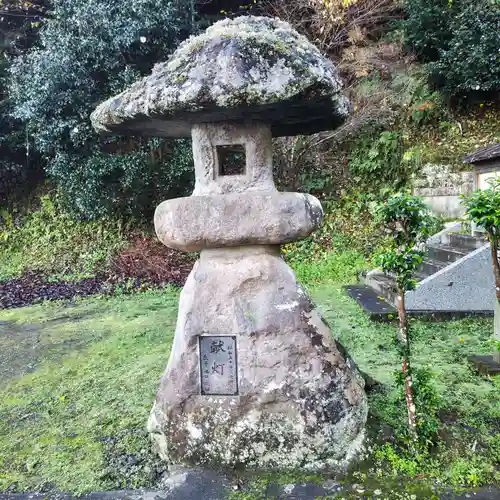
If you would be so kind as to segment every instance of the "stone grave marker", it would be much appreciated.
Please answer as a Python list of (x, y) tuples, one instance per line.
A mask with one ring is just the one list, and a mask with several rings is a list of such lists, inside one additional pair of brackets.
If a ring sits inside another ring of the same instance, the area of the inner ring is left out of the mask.
[(323, 212), (318, 199), (306, 194), (277, 192), (273, 179), (272, 162), (272, 137), (312, 133), (337, 127), (347, 117), (349, 109), (336, 68), (305, 38), (279, 19), (243, 17), (216, 23), (205, 32), (182, 43), (167, 62), (156, 65), (151, 75), (99, 106), (91, 116), (95, 129), (108, 133), (150, 136), (192, 137), (196, 183), (192, 196), (165, 201), (158, 206), (154, 220), (158, 238), (167, 246), (185, 251), (202, 251), (181, 293), (174, 343), (147, 426), (155, 449), (168, 463), (192, 465), (273, 467), (313, 469), (346, 466), (362, 446), (367, 409), (363, 378), (281, 256), (280, 245), (306, 237), (321, 223)]

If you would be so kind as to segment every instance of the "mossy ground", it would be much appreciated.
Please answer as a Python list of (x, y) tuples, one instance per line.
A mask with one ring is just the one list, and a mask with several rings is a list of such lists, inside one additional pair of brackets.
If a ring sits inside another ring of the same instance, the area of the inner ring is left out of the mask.
[[(179, 292), (175, 288), (127, 296), (91, 299), (70, 303), (58, 303), (0, 312), (0, 491), (15, 489), (19, 491), (53, 489), (72, 492), (152, 486), (162, 468), (150, 453), (144, 428), (160, 377), (165, 367), (174, 332)], [(439, 481), (452, 485), (493, 483), (500, 458), (499, 426), (500, 418), (500, 380), (476, 375), (467, 363), (467, 355), (489, 352), (492, 321), (488, 319), (469, 319), (448, 323), (413, 322), (415, 367), (429, 366), (434, 374), (443, 414), (443, 439), (433, 458), (415, 468), (419, 479), (433, 483)], [(344, 293), (339, 283), (322, 282), (311, 285), (310, 290), (333, 329), (362, 370), (381, 383), (379, 389), (370, 393), (370, 404), (373, 420), (391, 425), (396, 421), (404, 422), (405, 417), (395, 402), (399, 396), (393, 375), (399, 364), (394, 338), (395, 325), (372, 323)], [(359, 484), (389, 484), (391, 475), (412, 476), (412, 465), (406, 458), (393, 458), (384, 466), (374, 465), (348, 479)], [(262, 478), (254, 484), (250, 482), (243, 498), (260, 498), (271, 479)], [(282, 481), (293, 482), (288, 474)]]
[[(1, 312), (0, 320), (0, 346), (2, 369), (0, 396), (0, 491), (14, 485), (21, 490), (56, 489), (77, 492), (122, 487), (136, 487), (147, 481), (152, 470), (148, 462), (147, 438), (144, 427), (157, 387), (159, 378), (166, 364), (175, 326), (178, 290), (168, 289), (160, 293), (147, 293), (121, 298), (87, 300), (74, 304), (53, 304)], [(18, 361), (20, 357), (29, 359), (30, 373), (22, 374), (23, 368)], [(125, 461), (123, 474), (115, 460)], [(15, 361), (9, 370), (11, 357)]]

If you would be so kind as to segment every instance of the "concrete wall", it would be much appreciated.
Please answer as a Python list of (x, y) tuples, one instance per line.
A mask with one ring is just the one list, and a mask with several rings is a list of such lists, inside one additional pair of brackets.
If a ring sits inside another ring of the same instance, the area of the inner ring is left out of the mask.
[(415, 310), (454, 311), (493, 311), (495, 303), (495, 288), (490, 249), (489, 245), (485, 245), (437, 273), (422, 281), (416, 290), (406, 293), (405, 297), (407, 309)]
[(489, 179), (496, 178), (500, 176), (500, 171), (492, 171), (490, 172), (479, 172), (477, 175), (477, 181), (476, 179), (477, 187), (478, 189), (485, 190), (490, 188), (490, 184), (488, 182)]
[(471, 172), (455, 172), (451, 166), (447, 165), (428, 164), (423, 167), (421, 177), (415, 181), (413, 191), (415, 195), (423, 197), (426, 202), (432, 209), (435, 214), (447, 218), (460, 218), (464, 215), (465, 209), (462, 205), (460, 195), (472, 192), (474, 185), (474, 174)]
[[(447, 219), (459, 219), (463, 217), (466, 209), (463, 206), (459, 195), (435, 195), (433, 196), (423, 196), (425, 203), (431, 207), (433, 213)], [(415, 195), (422, 196), (416, 192)]]

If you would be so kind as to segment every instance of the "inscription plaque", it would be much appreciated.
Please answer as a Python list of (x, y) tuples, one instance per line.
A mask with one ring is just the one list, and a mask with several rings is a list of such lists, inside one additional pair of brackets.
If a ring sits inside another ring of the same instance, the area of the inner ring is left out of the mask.
[(206, 336), (204, 335), (199, 337), (200, 368), (201, 382), (201, 395), (238, 395), (238, 390), (236, 336)]

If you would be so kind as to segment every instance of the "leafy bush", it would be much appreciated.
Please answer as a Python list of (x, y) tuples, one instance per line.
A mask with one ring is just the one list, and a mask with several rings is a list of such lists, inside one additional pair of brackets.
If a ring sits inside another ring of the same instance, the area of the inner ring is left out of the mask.
[(443, 102), (443, 98), (441, 93), (437, 91), (431, 92), (425, 84), (414, 97), (410, 111), (410, 122), (416, 126), (419, 127), (438, 123), (445, 115), (445, 107)]
[(493, 471), (493, 467), (490, 464), (486, 463), (483, 457), (472, 455), (471, 457), (459, 458), (451, 464), (451, 466), (446, 470), (444, 475), (446, 480), (451, 484), (455, 486), (460, 486), (464, 485), (472, 487), (476, 487), (486, 483), (491, 476)]
[(461, 1), (439, 0), (430, 1), (426, 0), (405, 0), (405, 6), (408, 16), (403, 24), (405, 35), (405, 42), (408, 48), (412, 50), (423, 62), (433, 61), (437, 60), (442, 50), (448, 47), (453, 35), (451, 28), (451, 22), (452, 18), (456, 13), (462, 2)]
[(498, 51), (498, 34), (500, 30), (500, 4), (495, 0), (438, 0), (431, 2), (427, 0), (406, 0), (407, 20), (403, 23), (407, 47), (414, 51), (423, 62), (431, 62), (430, 67), (431, 76), (452, 96), (478, 91), (487, 92), (500, 90), (500, 55)]
[(47, 171), (67, 193), (67, 200), (75, 213), (87, 217), (98, 217), (105, 214), (132, 213), (134, 207), (138, 207), (139, 216), (148, 212), (159, 198), (164, 198), (180, 184), (185, 190), (190, 181), (190, 156), (187, 143), (179, 146), (163, 141), (112, 139), (100, 139), (91, 127), (89, 115), (98, 103), (127, 87), (141, 76), (149, 73), (154, 63), (164, 59), (193, 29), (193, 2), (186, 0), (140, 0), (133, 2), (122, 0), (54, 0), (50, 16), (44, 21), (41, 29), (39, 46), (17, 59), (11, 68), (12, 80), (9, 90), (15, 105), (14, 116), (26, 123), (26, 131), (35, 142), (36, 147), (48, 161)]
[(406, 291), (415, 289), (416, 282), (413, 277), (418, 267), (422, 262), (426, 252), (424, 245), (428, 237), (432, 234), (435, 224), (435, 218), (428, 207), (421, 198), (403, 193), (392, 196), (376, 207), (376, 218), (387, 230), (391, 237), (391, 244), (387, 251), (379, 256), (377, 264), (386, 272), (395, 275), (397, 285), (399, 289), (399, 295), (403, 295)]
[(494, 177), (488, 180), (490, 187), (484, 190), (479, 189), (467, 196), (463, 196), (467, 217), (476, 224), (483, 227), (490, 242), (491, 256), (493, 266), (495, 282), (496, 301), (495, 308), (495, 338), (500, 341), (500, 301), (500, 195), (500, 178)]
[(357, 187), (376, 194), (382, 190), (391, 190), (396, 191), (407, 186), (414, 174), (416, 165), (412, 162), (413, 158), (404, 155), (404, 144), (402, 134), (398, 132), (384, 131), (374, 139), (368, 136), (361, 138), (356, 148), (352, 151), (349, 163), (349, 169)]
[(500, 90), (500, 53), (499, 49), (500, 19), (500, 3), (495, 0), (481, 0), (471, 2), (453, 19), (451, 24), (453, 35), (448, 47), (444, 49), (436, 63), (430, 65), (431, 73), (442, 82), (447, 93), (451, 95), (461, 95), (476, 91), (487, 92)]
[(385, 227), (391, 238), (391, 243), (386, 252), (379, 255), (377, 263), (385, 273), (394, 275), (397, 288), (397, 307), (399, 319), (399, 333), (398, 337), (400, 354), (402, 358), (401, 381), (404, 385), (408, 412), (409, 431), (415, 441), (419, 436), (420, 431), (428, 432), (428, 425), (418, 427), (417, 416), (418, 411), (423, 409), (417, 409), (412, 378), (411, 357), (411, 348), (412, 342), (405, 304), (405, 292), (416, 287), (414, 276), (425, 255), (425, 243), (430, 234), (432, 223), (429, 209), (420, 198), (402, 193), (393, 196), (376, 207), (376, 217)]
[(29, 147), (26, 143), (26, 136), (23, 124), (9, 116), (11, 111), (11, 105), (6, 90), (6, 82), (8, 61), (3, 55), (0, 48), (0, 208), (5, 208), (14, 203), (15, 199), (27, 194), (30, 189), (42, 178), (42, 171), (38, 155), (29, 153)]
[(59, 152), (50, 164), (50, 172), (59, 182), (64, 194), (64, 206), (73, 213), (88, 218), (129, 214), (144, 220), (150, 217), (156, 205), (164, 199), (188, 194), (194, 183), (194, 173), (191, 144), (189, 140), (181, 140), (165, 144), (162, 161), (151, 158), (151, 145), (161, 141), (151, 140), (148, 145), (140, 146), (137, 151), (120, 155), (108, 155), (98, 151), (85, 157), (80, 157), (75, 165), (75, 156), (65, 151)]
[(308, 237), (300, 241), (288, 244), (283, 247), (286, 260), (293, 265), (324, 261), (332, 253), (340, 253), (350, 250), (366, 259), (378, 248), (382, 246), (385, 241), (384, 234), (376, 223), (370, 210), (372, 200), (370, 196), (359, 194), (349, 196), (345, 195), (339, 202), (324, 202), (325, 213), (322, 225)]
[[(416, 415), (417, 433), (422, 450), (426, 450), (435, 444), (440, 423), (437, 412), (443, 407), (434, 385), (434, 377), (431, 371), (426, 368), (413, 369), (412, 378), (415, 404), (417, 411)], [(400, 407), (402, 408), (405, 403), (404, 388), (404, 378), (399, 370), (395, 375), (397, 383), (400, 389)], [(404, 431), (400, 435), (405, 436)]]

